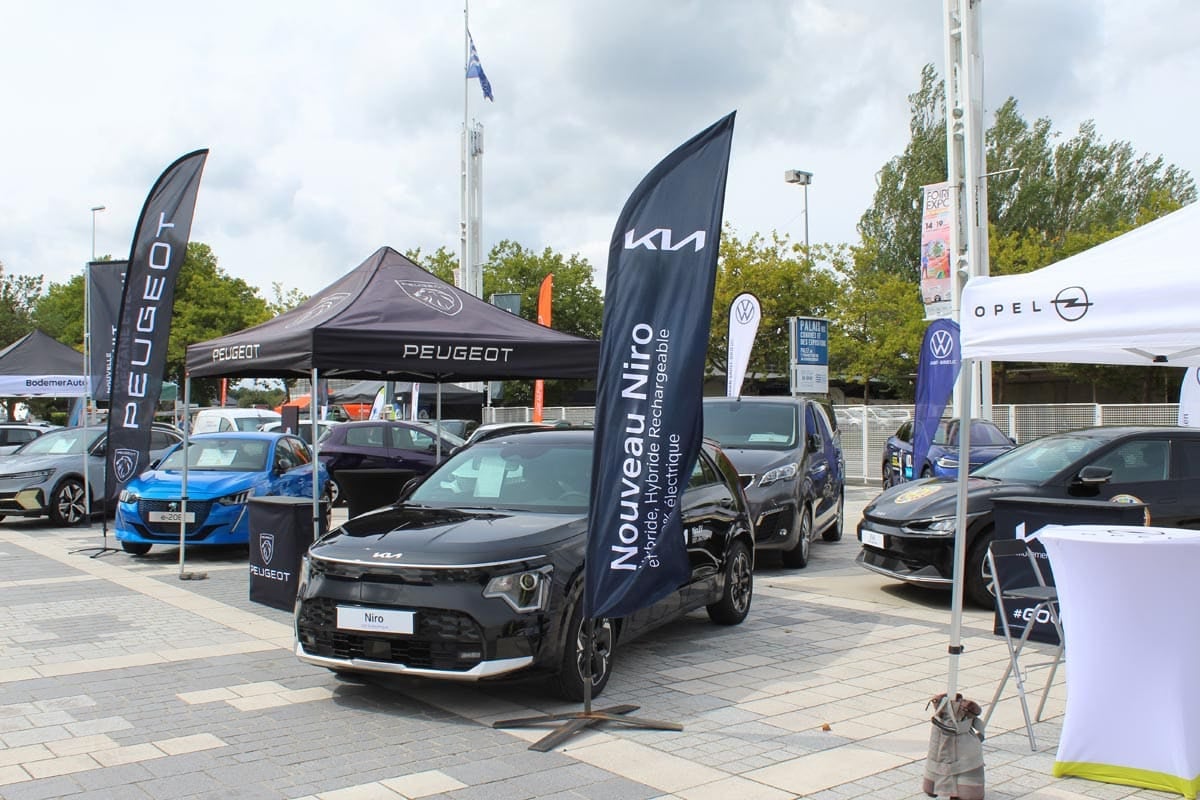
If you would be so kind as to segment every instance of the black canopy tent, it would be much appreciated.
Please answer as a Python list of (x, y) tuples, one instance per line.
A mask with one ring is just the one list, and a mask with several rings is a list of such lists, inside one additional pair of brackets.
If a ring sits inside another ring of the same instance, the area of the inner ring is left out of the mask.
[[(257, 326), (187, 347), (184, 406), (190, 403), (190, 379), (211, 377), (264, 378), (309, 377), (315, 392), (319, 377), (431, 382), (556, 378), (595, 379), (598, 366), (600, 341), (571, 335), (525, 320), (442, 281), (390, 247), (380, 248), (361, 264), (298, 307)], [(319, 507), (317, 480), (313, 480), (313, 525), (317, 529)], [(314, 414), (312, 439), (316, 450), (317, 432)], [(186, 516), (186, 470), (182, 489)]]
[(87, 389), (83, 354), (39, 330), (34, 330), (0, 350), (0, 397), (31, 397), (35, 396), (72, 397), (85, 396)]

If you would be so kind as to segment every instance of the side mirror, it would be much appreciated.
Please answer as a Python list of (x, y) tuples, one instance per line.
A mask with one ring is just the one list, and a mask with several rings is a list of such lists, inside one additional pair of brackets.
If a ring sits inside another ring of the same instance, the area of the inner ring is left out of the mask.
[(1097, 485), (1106, 483), (1112, 478), (1112, 468), (1096, 466), (1085, 466), (1079, 473), (1077, 477), (1078, 482), (1085, 485)]
[(821, 442), (819, 436), (816, 434), (809, 434), (807, 437), (807, 448), (809, 452), (818, 452), (821, 448)]

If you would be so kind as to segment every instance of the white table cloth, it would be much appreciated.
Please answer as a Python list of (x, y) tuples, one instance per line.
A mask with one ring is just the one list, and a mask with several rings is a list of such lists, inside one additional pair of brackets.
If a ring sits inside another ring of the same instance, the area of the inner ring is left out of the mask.
[(1067, 647), (1067, 703), (1054, 774), (1150, 788), (1196, 798), (1200, 783), (1200, 550), (1200, 531), (1164, 528), (1097, 525), (1049, 525), (1035, 535), (1045, 546), (1058, 588)]

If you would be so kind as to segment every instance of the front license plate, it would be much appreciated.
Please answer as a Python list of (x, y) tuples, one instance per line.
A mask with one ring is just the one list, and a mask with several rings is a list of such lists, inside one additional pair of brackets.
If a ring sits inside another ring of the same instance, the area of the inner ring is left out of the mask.
[[(184, 515), (180, 512), (176, 511), (150, 511), (148, 514), (148, 521), (160, 523), (179, 523), (182, 519)], [(186, 515), (186, 523), (195, 523), (195, 513), (189, 511)]]
[(885, 550), (885, 537), (883, 534), (867, 530), (861, 530), (862, 544)]
[(406, 611), (357, 607), (337, 606), (337, 627), (342, 630), (347, 630), (401, 634), (413, 634), (415, 612)]

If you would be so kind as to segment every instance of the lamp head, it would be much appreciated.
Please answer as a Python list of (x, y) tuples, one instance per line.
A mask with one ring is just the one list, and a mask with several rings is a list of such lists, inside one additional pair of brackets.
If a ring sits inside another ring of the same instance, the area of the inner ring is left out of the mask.
[(785, 173), (785, 182), (794, 184), (805, 185), (811, 184), (813, 173), (801, 170), (787, 170)]
[(94, 212), (106, 210), (106, 207), (102, 205), (98, 206), (95, 206), (90, 209), (93, 213)]

